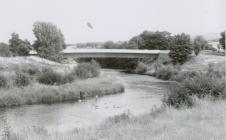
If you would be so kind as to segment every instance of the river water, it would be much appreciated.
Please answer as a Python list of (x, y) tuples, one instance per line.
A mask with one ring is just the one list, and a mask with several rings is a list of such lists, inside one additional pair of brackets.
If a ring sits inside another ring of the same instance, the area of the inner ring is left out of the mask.
[(136, 116), (150, 112), (154, 108), (159, 107), (162, 103), (161, 101), (162, 97), (167, 91), (167, 87), (168, 83), (157, 79), (150, 76), (131, 74), (127, 74), (116, 70), (103, 70), (101, 74), (102, 77), (110, 77), (117, 81), (123, 83), (125, 87), (125, 92), (121, 94), (112, 95), (101, 97), (97, 99), (89, 99), (85, 101), (79, 102), (64, 103), (48, 105), (27, 105), (19, 107), (0, 109), (0, 134), (4, 133), (5, 129), (10, 129), (10, 131), (14, 131), (16, 133), (20, 133), (26, 128), (42, 128), (51, 132), (62, 132), (69, 131), (75, 128), (82, 128), (87, 127), (94, 126), (102, 122), (107, 118), (113, 116), (124, 113), (128, 113), (132, 116)]

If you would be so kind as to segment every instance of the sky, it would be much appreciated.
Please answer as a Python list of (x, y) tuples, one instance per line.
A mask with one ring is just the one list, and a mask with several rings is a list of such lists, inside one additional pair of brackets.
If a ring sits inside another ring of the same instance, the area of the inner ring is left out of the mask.
[[(226, 0), (0, 0), (0, 42), (8, 42), (11, 33), (15, 32), (19, 34), (22, 39), (27, 39), (33, 42), (35, 38), (32, 31), (34, 22), (39, 21), (50, 22), (56, 25), (61, 30), (64, 35), (66, 43), (93, 42), (100, 42), (112, 40), (115, 41), (121, 41), (128, 40), (133, 36), (140, 34), (145, 30), (156, 31), (168, 31), (174, 34), (185, 32), (193, 36), (196, 35), (200, 35), (212, 33), (218, 33), (226, 29), (226, 10), (224, 7), (226, 4)], [(88, 22), (92, 26), (86, 26)]]

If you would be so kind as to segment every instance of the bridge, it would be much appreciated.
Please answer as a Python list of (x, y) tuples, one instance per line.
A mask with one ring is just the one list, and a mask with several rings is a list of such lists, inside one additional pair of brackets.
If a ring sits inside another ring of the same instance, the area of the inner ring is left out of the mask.
[(168, 54), (169, 51), (155, 50), (141, 50), (123, 49), (66, 49), (62, 52), (63, 54), (63, 55), (68, 57), (83, 58), (142, 58), (157, 57), (161, 54)]
[[(144, 58), (157, 57), (160, 55), (164, 55), (169, 53), (169, 51), (167, 50), (142, 50), (124, 49), (79, 49), (67, 48), (60, 53), (64, 54), (62, 55), (66, 57), (83, 58)], [(36, 52), (32, 52), (29, 54), (33, 55), (37, 55), (37, 53)]]

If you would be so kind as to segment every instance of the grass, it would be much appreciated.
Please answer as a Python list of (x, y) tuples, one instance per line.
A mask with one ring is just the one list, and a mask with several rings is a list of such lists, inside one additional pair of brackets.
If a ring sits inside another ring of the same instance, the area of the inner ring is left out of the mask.
[(11, 140), (41, 140), (72, 140), (76, 139), (89, 140), (134, 140), (173, 140), (222, 140), (226, 139), (226, 132), (225, 134), (226, 126), (225, 124), (226, 120), (226, 102), (221, 100), (213, 102), (208, 99), (203, 100), (195, 99), (195, 106), (191, 109), (186, 108), (179, 110), (174, 108), (168, 107), (163, 107), (151, 112), (151, 113), (136, 117), (132, 117), (127, 114), (123, 114), (120, 116), (113, 117), (108, 119), (100, 125), (90, 128), (80, 129), (76, 129), (76, 128), (72, 131), (62, 134), (57, 133), (51, 134), (45, 129), (35, 130), (32, 128), (27, 128), (24, 134), (10, 134)]
[(112, 94), (120, 93), (124, 91), (124, 88), (122, 84), (116, 83), (110, 79), (105, 79), (98, 77), (94, 78), (85, 80), (77, 80), (72, 83), (70, 83), (63, 85), (57, 86), (53, 86), (45, 85), (37, 83), (34, 83), (28, 86), (21, 88), (15, 87), (8, 89), (1, 89), (0, 92), (0, 107), (15, 106), (27, 104), (36, 104), (45, 103), (49, 104), (53, 103), (69, 101), (78, 101), (80, 98), (80, 92), (84, 93), (84, 98), (95, 97), (96, 95), (100, 96)]
[[(70, 65), (57, 63), (47, 60), (36, 57), (24, 57), (6, 58), (0, 57), (0, 60), (5, 62), (0, 66), (0, 70), (5, 76), (0, 76), (0, 107), (4, 107), (17, 106), (27, 104), (38, 104), (45, 103), (49, 104), (53, 103), (71, 101), (76, 101), (80, 99), (82, 94), (83, 98), (95, 97), (97, 95), (101, 96), (106, 95), (120, 93), (124, 91), (123, 85), (116, 82), (108, 78), (98, 77), (100, 70), (98, 65), (94, 62), (79, 65), (79, 68), (70, 67)], [(74, 73), (74, 69), (80, 69), (80, 73), (82, 71), (85, 76), (90, 74), (93, 76), (84, 77), (80, 77)], [(88, 78), (90, 79), (83, 79)]]

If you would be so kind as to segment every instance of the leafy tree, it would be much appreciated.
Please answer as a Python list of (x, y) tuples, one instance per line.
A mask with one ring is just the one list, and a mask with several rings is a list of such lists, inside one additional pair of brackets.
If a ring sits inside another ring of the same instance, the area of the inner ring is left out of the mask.
[(19, 38), (19, 34), (15, 33), (12, 33), (11, 38), (9, 41), (9, 44), (10, 50), (14, 56), (24, 56), (29, 55), (29, 53), (31, 49), (31, 45), (29, 41), (27, 40), (23, 40)]
[(194, 40), (193, 44), (195, 55), (197, 56), (201, 50), (203, 50), (208, 47), (208, 42), (201, 36), (197, 36)]
[(136, 36), (132, 38), (131, 38), (128, 43), (128, 44), (130, 47), (128, 48), (137, 49), (138, 49), (142, 46), (144, 46), (144, 40), (140, 37), (142, 36)]
[(181, 34), (175, 35), (173, 40), (171, 41), (174, 42), (170, 44), (172, 45), (170, 48), (169, 57), (172, 58), (173, 63), (175, 64), (180, 63), (178, 64), (182, 64), (188, 60), (190, 55), (192, 54), (192, 48), (190, 36), (183, 33)]
[(177, 45), (191, 45), (191, 40), (190, 35), (183, 33), (182, 34), (178, 34), (173, 37), (172, 44)]
[(64, 41), (64, 37), (61, 31), (55, 25), (51, 23), (41, 22), (35, 22), (33, 26), (33, 32), (36, 38), (36, 40), (33, 46), (34, 46), (34, 48), (41, 57), (56, 61), (59, 61), (60, 57), (60, 53), (66, 46)]
[(11, 54), (8, 44), (4, 43), (0, 43), (0, 56), (6, 57), (11, 56)]
[(154, 49), (165, 50), (169, 49), (169, 45), (170, 33), (165, 31), (161, 32), (157, 31), (155, 32), (145, 31), (139, 36), (141, 37), (143, 41), (139, 47), (139, 49), (148, 49), (152, 50)]
[(220, 43), (222, 48), (225, 49), (225, 31), (221, 33), (221, 37), (219, 41), (219, 43)]

